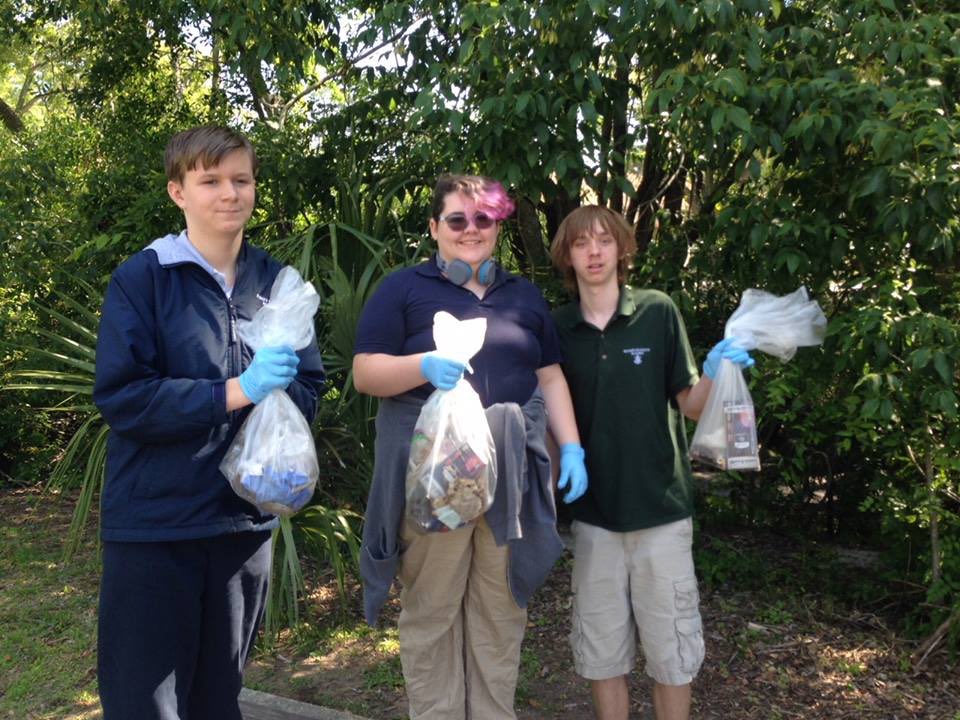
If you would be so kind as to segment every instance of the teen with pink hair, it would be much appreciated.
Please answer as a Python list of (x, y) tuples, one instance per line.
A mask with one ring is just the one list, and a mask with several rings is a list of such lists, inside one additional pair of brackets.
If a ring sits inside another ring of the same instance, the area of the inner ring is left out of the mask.
[[(516, 717), (513, 708), (528, 597), (542, 583), (563, 548), (555, 529), (556, 516), (545, 436), (547, 423), (561, 447), (560, 487), (569, 503), (585, 492), (587, 478), (569, 391), (560, 367), (559, 339), (547, 304), (535, 285), (498, 267), (493, 258), (500, 223), (513, 212), (513, 203), (499, 182), (478, 176), (442, 175), (434, 191), (429, 228), (438, 252), (422, 264), (399, 270), (385, 278), (364, 308), (357, 332), (353, 382), (359, 391), (382, 398), (378, 412), (374, 475), (366, 512), (361, 560), (367, 620), (374, 623), (397, 570), (401, 581), (400, 652), (411, 718), (437, 720), (508, 720)], [(433, 315), (442, 309), (460, 320), (486, 318), (485, 345), (471, 360), (472, 373), (465, 377), (480, 397), (497, 447), (497, 485), (492, 508), (468, 526), (445, 532), (424, 532), (404, 518), (405, 476), (414, 426), (423, 403), (435, 388), (450, 389), (464, 376), (465, 365), (434, 352)]]

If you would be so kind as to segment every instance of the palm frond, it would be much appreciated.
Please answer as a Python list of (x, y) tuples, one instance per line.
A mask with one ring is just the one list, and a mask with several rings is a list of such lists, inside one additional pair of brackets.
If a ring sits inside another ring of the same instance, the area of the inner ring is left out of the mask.
[[(26, 362), (34, 366), (22, 367), (7, 374), (7, 380), (0, 390), (61, 395), (58, 403), (47, 403), (49, 411), (76, 413), (78, 424), (46, 482), (47, 491), (57, 491), (73, 486), (77, 476), (74, 471), (79, 469), (80, 492), (64, 544), (64, 557), (69, 558), (78, 548), (89, 520), (91, 509), (102, 487), (109, 430), (98, 410), (89, 400), (93, 393), (95, 368), (95, 346), (98, 315), (88, 304), (99, 307), (103, 298), (98, 291), (77, 278), (72, 278), (88, 296), (85, 302), (58, 290), (52, 294), (75, 318), (45, 304), (34, 303), (39, 315), (54, 320), (58, 331), (42, 328), (36, 328), (37, 342), (11, 345), (23, 353)], [(41, 359), (56, 364), (53, 368), (42, 367)]]
[(109, 435), (109, 427), (105, 424), (95, 425), (99, 418), (91, 417), (88, 422), (93, 421), (87, 431), (96, 433), (88, 446), (89, 453), (82, 478), (80, 495), (76, 503), (64, 547), (64, 560), (68, 560), (78, 550), (88, 523), (91, 508), (96, 498), (98, 498), (104, 482), (107, 439)]
[(264, 629), (267, 638), (275, 638), (284, 625), (295, 625), (299, 619), (299, 603), (305, 592), (305, 584), (290, 518), (280, 518), (279, 527), (273, 531), (273, 551), (274, 555), (273, 574), (268, 595), (264, 618)]
[[(11, 349), (21, 350), (28, 353), (52, 359), (56, 362), (82, 370), (86, 373), (93, 373), (95, 369), (95, 365), (92, 359), (95, 358), (95, 350), (91, 355), (91, 360), (86, 360), (44, 348), (20, 344), (4, 344)], [(42, 331), (37, 331), (44, 336), (49, 334)]]

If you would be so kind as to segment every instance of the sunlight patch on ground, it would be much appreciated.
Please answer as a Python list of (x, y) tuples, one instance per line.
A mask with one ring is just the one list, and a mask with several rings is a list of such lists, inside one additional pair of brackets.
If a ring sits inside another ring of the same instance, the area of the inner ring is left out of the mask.
[(85, 691), (79, 694), (77, 698), (77, 705), (70, 714), (63, 716), (63, 720), (95, 720), (102, 717), (98, 696)]
[(338, 669), (348, 665), (367, 666), (374, 665), (389, 657), (397, 655), (399, 651), (399, 642), (394, 638), (379, 638), (368, 635), (360, 636), (351, 636), (344, 634), (336, 639), (325, 653), (315, 652), (299, 663), (300, 669), (294, 672), (294, 677), (306, 675), (317, 669)]

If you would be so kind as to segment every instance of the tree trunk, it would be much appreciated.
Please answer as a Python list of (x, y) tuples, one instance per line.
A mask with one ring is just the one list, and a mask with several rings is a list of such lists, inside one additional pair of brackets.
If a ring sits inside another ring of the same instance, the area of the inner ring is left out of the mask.
[(665, 191), (665, 206), (670, 212), (674, 222), (679, 223), (682, 221), (682, 210), (686, 181), (686, 171), (679, 171)]
[(549, 262), (540, 222), (536, 207), (526, 196), (518, 196), (516, 204), (517, 227), (521, 248), (518, 247), (531, 269), (548, 266)]
[(209, 102), (209, 113), (212, 118), (218, 118), (220, 110), (225, 104), (221, 95), (220, 79), (221, 67), (221, 46), (222, 42), (216, 33), (211, 33), (211, 90)]
[(661, 149), (661, 137), (659, 131), (653, 127), (648, 126), (641, 180), (636, 197), (628, 206), (626, 216), (629, 222), (635, 226), (635, 237), (637, 244), (637, 255), (644, 255), (653, 237), (655, 212), (658, 202), (657, 193), (665, 177), (660, 163)]
[(8, 104), (0, 97), (0, 118), (7, 129), (14, 133), (20, 133), (25, 129), (25, 125), (13, 107)]
[(260, 119), (265, 122), (269, 117), (264, 101), (269, 96), (269, 89), (261, 71), (258, 58), (254, 49), (240, 48), (240, 63), (242, 72), (247, 82), (247, 86), (250, 92), (252, 106)]
[(541, 207), (547, 221), (547, 232), (549, 239), (555, 236), (560, 224), (565, 217), (576, 208), (580, 206), (579, 198), (571, 198), (563, 186), (558, 184), (554, 196), (545, 200)]
[(599, 178), (597, 190), (598, 204), (604, 204), (607, 191), (613, 172), (610, 166), (610, 157), (613, 133), (613, 122), (612, 115), (614, 111), (614, 104), (608, 99), (608, 106), (603, 116), (601, 131), (601, 150), (599, 170)]
[[(615, 75), (615, 86), (616, 90), (612, 103), (614, 108), (611, 144), (611, 173), (614, 177), (625, 178), (626, 174), (627, 136), (629, 131), (627, 118), (628, 96), (629, 62), (619, 57)], [(610, 208), (621, 214), (624, 208), (624, 194), (618, 185), (610, 197)]]
[[(941, 579), (941, 544), (939, 534), (939, 513), (934, 505), (930, 512), (930, 529), (932, 584), (938, 584)], [(924, 463), (924, 471), (928, 492), (931, 498), (935, 498), (934, 481), (934, 470), (932, 458), (932, 449), (928, 440)]]
[(30, 95), (37, 69), (43, 66), (43, 63), (31, 66), (26, 73), (22, 83), (15, 107), (17, 114), (21, 117), (32, 104), (30, 100)]

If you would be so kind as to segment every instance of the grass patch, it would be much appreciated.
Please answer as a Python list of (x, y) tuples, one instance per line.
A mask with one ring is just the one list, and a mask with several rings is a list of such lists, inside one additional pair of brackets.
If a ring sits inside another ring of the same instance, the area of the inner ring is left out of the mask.
[(90, 538), (69, 562), (63, 562), (62, 537), (69, 523), (70, 500), (56, 496), (40, 497), (37, 493), (20, 490), (3, 490), (0, 494), (0, 510), (6, 519), (0, 527), (0, 659), (0, 717), (39, 720), (87, 720), (100, 716), (96, 679), (96, 635), (98, 560), (95, 544)]

